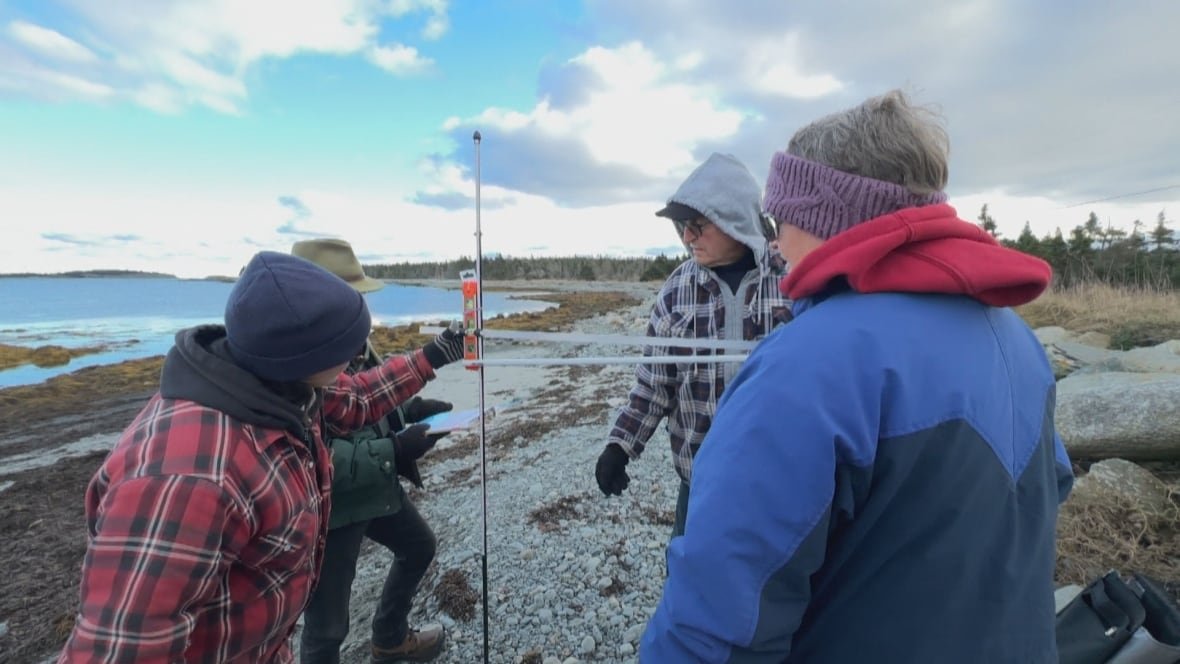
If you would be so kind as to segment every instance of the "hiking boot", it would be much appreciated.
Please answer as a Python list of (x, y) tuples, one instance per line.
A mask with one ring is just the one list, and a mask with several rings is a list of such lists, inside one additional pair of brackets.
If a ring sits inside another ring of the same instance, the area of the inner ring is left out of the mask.
[(401, 644), (392, 648), (382, 648), (371, 643), (371, 664), (393, 664), (401, 662), (425, 662), (433, 660), (441, 653), (444, 644), (445, 634), (443, 627), (438, 624), (429, 624), (420, 629), (410, 629), (406, 637)]

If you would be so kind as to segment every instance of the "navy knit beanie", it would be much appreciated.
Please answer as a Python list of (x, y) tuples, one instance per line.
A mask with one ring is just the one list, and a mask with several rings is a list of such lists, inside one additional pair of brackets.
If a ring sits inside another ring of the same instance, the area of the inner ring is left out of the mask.
[(254, 256), (239, 277), (229, 296), (225, 311), (225, 323), (230, 354), (241, 367), (264, 379), (279, 381), (292, 381), (304, 379), (324, 370), (349, 361), (360, 351), (370, 334), (371, 320), (363, 296), (340, 278), (307, 260), (279, 252), (263, 251)]

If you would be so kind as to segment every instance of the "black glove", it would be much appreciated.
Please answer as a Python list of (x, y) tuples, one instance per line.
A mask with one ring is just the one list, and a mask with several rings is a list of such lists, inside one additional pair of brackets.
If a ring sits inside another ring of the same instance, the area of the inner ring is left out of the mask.
[(432, 399), (426, 399), (415, 396), (403, 404), (401, 407), (403, 418), (406, 424), (410, 424), (419, 422), (429, 417), (440, 413), (449, 411), (453, 409), (453, 404), (449, 402)]
[(416, 462), (443, 437), (446, 433), (431, 434), (427, 435), (428, 425), (424, 424), (415, 424), (395, 434), (395, 458), (398, 474), (406, 478), (415, 486), (420, 489), (424, 486)]
[(438, 369), (447, 364), (457, 361), (463, 357), (464, 353), (463, 343), (464, 337), (461, 323), (454, 321), (448, 327), (439, 334), (430, 342), (423, 347), (427, 360), (434, 369)]
[(617, 444), (608, 444), (598, 459), (595, 470), (596, 479), (601, 491), (606, 495), (621, 495), (622, 491), (626, 489), (629, 483), (629, 478), (625, 469), (629, 459), (627, 453)]

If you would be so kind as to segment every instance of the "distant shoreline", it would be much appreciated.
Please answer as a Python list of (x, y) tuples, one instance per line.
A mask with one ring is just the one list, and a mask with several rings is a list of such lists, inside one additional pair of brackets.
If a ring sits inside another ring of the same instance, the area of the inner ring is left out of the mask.
[(214, 275), (200, 278), (182, 278), (175, 275), (164, 273), (121, 270), (89, 270), (87, 271), (72, 271), (56, 273), (0, 273), (0, 279), (9, 278), (143, 278), (166, 279), (189, 281), (214, 281), (231, 283), (236, 281), (236, 277)]

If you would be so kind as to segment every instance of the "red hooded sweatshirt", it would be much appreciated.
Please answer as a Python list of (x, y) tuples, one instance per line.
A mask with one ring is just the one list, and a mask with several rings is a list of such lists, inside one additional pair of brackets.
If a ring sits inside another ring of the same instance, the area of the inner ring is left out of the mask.
[(1051, 280), (1051, 268), (1045, 261), (1001, 245), (977, 225), (958, 219), (955, 209), (946, 203), (905, 209), (866, 221), (832, 238), (806, 256), (780, 283), (780, 291), (794, 300), (820, 293), (833, 279), (844, 277), (854, 291), (862, 293), (889, 292), (963, 294), (992, 306), (1015, 306), (1035, 300), (1045, 289)]

